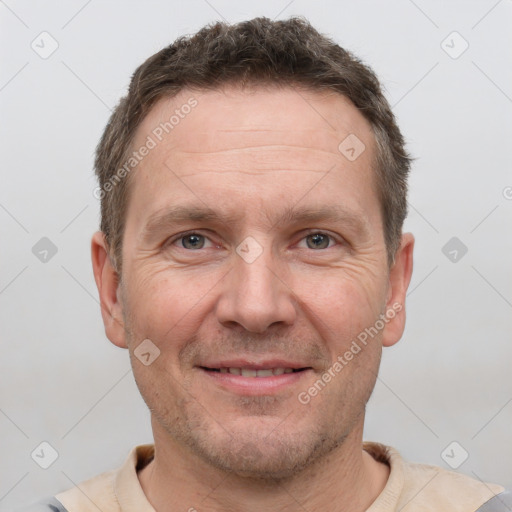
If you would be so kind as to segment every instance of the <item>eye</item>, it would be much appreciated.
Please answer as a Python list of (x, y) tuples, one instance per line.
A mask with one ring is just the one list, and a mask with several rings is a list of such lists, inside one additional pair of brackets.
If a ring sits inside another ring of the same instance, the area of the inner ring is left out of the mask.
[(203, 249), (206, 243), (211, 241), (207, 237), (201, 234), (193, 232), (182, 234), (179, 238), (175, 239), (173, 243), (178, 243), (179, 247), (189, 250), (194, 250)]
[(331, 241), (336, 242), (334, 238), (326, 233), (320, 232), (314, 232), (305, 236), (302, 240), (306, 240), (307, 248), (316, 250), (321, 249), (326, 249), (330, 247)]

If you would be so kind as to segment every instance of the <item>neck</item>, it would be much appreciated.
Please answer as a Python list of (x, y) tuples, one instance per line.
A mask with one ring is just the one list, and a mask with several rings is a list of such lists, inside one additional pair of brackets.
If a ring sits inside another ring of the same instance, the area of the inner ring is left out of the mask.
[(155, 456), (152, 462), (138, 473), (143, 491), (157, 512), (170, 512), (176, 510), (199, 510), (203, 512), (225, 512), (242, 509), (247, 512), (258, 512), (262, 509), (271, 511), (290, 512), (298, 509), (361, 512), (366, 510), (383, 490), (389, 476), (389, 467), (376, 461), (362, 449), (362, 436), (363, 418), (336, 449), (301, 472), (286, 480), (276, 481), (265, 481), (246, 478), (222, 471), (207, 464), (186, 448), (177, 444), (154, 425), (155, 443)]

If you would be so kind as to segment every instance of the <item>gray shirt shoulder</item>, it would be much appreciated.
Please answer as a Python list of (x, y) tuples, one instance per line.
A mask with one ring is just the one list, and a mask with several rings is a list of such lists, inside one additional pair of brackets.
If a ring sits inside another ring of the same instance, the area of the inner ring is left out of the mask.
[(505, 491), (495, 496), (481, 506), (476, 512), (510, 512), (512, 509), (512, 491)]
[(58, 500), (53, 497), (50, 497), (37, 502), (25, 508), (19, 509), (14, 512), (69, 512)]

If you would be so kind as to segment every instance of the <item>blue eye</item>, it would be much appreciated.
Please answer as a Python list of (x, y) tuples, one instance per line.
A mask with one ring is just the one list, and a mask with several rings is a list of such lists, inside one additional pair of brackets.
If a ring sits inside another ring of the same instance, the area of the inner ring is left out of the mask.
[(306, 240), (306, 248), (314, 250), (320, 250), (329, 248), (337, 243), (336, 239), (332, 236), (322, 232), (310, 232), (300, 241)]
[[(173, 245), (176, 244), (181, 248), (191, 251), (199, 250), (213, 246), (209, 238), (196, 232), (191, 232), (183, 234), (174, 240)], [(322, 232), (311, 232), (303, 237), (300, 243), (302, 244), (306, 240), (306, 249), (321, 250), (330, 248), (332, 245), (336, 245), (336, 241), (332, 236)]]
[(206, 238), (205, 236), (196, 233), (192, 233), (183, 236), (179, 239), (183, 248), (188, 249), (201, 249), (204, 247)]
[(323, 233), (313, 233), (305, 237), (307, 241), (308, 248), (315, 249), (324, 249), (329, 247), (331, 237)]

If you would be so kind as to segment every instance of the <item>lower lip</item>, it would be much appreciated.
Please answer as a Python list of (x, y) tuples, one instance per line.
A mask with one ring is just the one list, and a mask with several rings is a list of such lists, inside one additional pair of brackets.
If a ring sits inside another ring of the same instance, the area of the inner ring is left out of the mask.
[(281, 375), (264, 377), (245, 377), (228, 373), (222, 373), (214, 371), (209, 371), (201, 369), (199, 370), (219, 385), (230, 391), (235, 393), (249, 396), (262, 395), (266, 395), (282, 391), (304, 379), (312, 370), (303, 370), (299, 372), (287, 373)]

